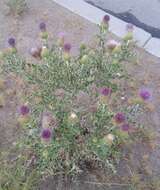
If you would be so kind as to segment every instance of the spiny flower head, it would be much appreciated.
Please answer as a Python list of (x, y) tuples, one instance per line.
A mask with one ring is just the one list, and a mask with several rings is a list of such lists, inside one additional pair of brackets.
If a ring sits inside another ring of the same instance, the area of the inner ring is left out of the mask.
[(63, 47), (63, 48), (65, 52), (69, 53), (72, 47), (70, 43), (65, 43)]
[(105, 15), (103, 18), (103, 23), (108, 24), (108, 23), (110, 20), (110, 16), (109, 15)]
[(105, 87), (101, 87), (103, 88), (99, 88), (101, 89), (99, 90), (101, 95), (103, 96), (107, 96), (111, 94), (112, 91), (111, 88)]
[(144, 101), (149, 100), (150, 100), (151, 96), (151, 92), (149, 90), (145, 89), (141, 89), (139, 92), (139, 95)]
[(124, 114), (125, 113), (120, 112), (116, 114), (114, 118), (115, 122), (118, 124), (123, 123), (124, 122), (126, 118)]
[(41, 32), (46, 32), (46, 24), (43, 22), (42, 21), (39, 25), (39, 30), (40, 28)]
[(15, 38), (12, 37), (8, 39), (8, 43), (11, 47), (15, 47), (16, 43), (16, 42)]
[(46, 141), (50, 141), (52, 137), (52, 130), (49, 128), (44, 128), (43, 130), (42, 128), (41, 135), (42, 140)]
[(28, 114), (30, 111), (29, 107), (26, 105), (22, 105), (20, 108), (20, 114), (24, 116)]

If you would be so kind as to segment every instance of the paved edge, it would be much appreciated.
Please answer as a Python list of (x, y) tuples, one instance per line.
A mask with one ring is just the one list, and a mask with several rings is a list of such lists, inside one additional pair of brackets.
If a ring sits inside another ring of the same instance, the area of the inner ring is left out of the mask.
[[(98, 8), (93, 6), (82, 0), (51, 0), (58, 4), (68, 9), (74, 13), (77, 14), (82, 17), (95, 24), (100, 24), (102, 19), (105, 14), (106, 16), (106, 12)], [(151, 34), (138, 27), (134, 26), (134, 38), (137, 42), (137, 44), (138, 46), (143, 48), (148, 52), (155, 56), (160, 57), (160, 39), (154, 38), (152, 38)], [(125, 22), (107, 13), (110, 17), (110, 32), (121, 38), (126, 34), (126, 26), (127, 22)], [(156, 47), (155, 45), (156, 43)]]
[(157, 55), (155, 56), (160, 57), (160, 39), (156, 38), (152, 38), (147, 42), (149, 43), (146, 43), (145, 47), (144, 45), (145, 50), (149, 52), (153, 55)]

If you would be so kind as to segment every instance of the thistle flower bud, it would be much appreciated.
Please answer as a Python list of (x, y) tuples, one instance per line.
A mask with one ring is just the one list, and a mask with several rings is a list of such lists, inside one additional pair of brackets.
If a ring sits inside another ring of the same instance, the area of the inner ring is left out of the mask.
[(63, 57), (65, 61), (69, 61), (71, 57), (69, 52), (64, 52), (63, 55)]
[(87, 64), (89, 61), (89, 56), (87, 55), (83, 55), (80, 61), (81, 64)]
[(45, 46), (42, 47), (41, 56), (43, 58), (47, 58), (49, 55), (49, 49)]
[(86, 49), (86, 45), (83, 43), (81, 43), (80, 46), (80, 50), (82, 51)]
[(21, 115), (20, 115), (17, 120), (18, 124), (21, 126), (22, 126), (28, 123), (30, 118), (29, 118), (28, 114), (27, 116)]
[(128, 32), (123, 38), (124, 41), (129, 41), (133, 40), (133, 33), (132, 32)]
[(119, 43), (112, 51), (112, 53), (117, 53), (117, 54), (121, 52), (121, 45)]

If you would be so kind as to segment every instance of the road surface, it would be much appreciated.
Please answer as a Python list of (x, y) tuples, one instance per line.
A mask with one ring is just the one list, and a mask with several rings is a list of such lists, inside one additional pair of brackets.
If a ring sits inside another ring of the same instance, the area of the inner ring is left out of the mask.
[(160, 0), (112, 0), (84, 0), (94, 5), (119, 18), (127, 22), (130, 22), (135, 25), (149, 32), (153, 37), (157, 37), (160, 38)]

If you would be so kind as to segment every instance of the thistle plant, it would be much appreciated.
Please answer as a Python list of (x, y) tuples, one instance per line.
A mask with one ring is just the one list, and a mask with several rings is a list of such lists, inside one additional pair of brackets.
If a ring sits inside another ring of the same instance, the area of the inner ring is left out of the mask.
[[(43, 47), (39, 52), (41, 63), (32, 63), (28, 66), (27, 62), (15, 54), (9, 54), (4, 56), (4, 63), (2, 66), (4, 73), (14, 73), (23, 78), (29, 88), (27, 96), (23, 99), (29, 103), (20, 106), (20, 114), (27, 118), (24, 123), (20, 121), (20, 125), (24, 127), (24, 135), (17, 145), (18, 152), (25, 151), (28, 156), (23, 156), (26, 162), (32, 159), (34, 154), (34, 164), (30, 167), (35, 169), (41, 176), (54, 175), (60, 172), (66, 174), (76, 174), (82, 170), (81, 163), (87, 161), (98, 167), (110, 168), (114, 172), (116, 172), (116, 165), (120, 158), (121, 152), (120, 145), (124, 144), (129, 139), (132, 134), (131, 129), (132, 124), (129, 123), (126, 113), (116, 109), (111, 103), (113, 94), (117, 91), (119, 87), (111, 82), (118, 76), (114, 73), (120, 73), (122, 77), (124, 73), (123, 62), (131, 56), (132, 40), (125, 39), (120, 43), (111, 42), (106, 47), (105, 42), (109, 24), (109, 17), (105, 16), (100, 27), (100, 34), (97, 36), (99, 40), (98, 49), (90, 48), (83, 44), (80, 48), (80, 54), (75, 57), (71, 55), (71, 44), (62, 39), (60, 43), (53, 44), (50, 50), (46, 43), (47, 53), (44, 57)], [(48, 35), (45, 22), (39, 25), (42, 40)], [(33, 57), (37, 60), (37, 55)], [(32, 154), (28, 154), (31, 150)]]

